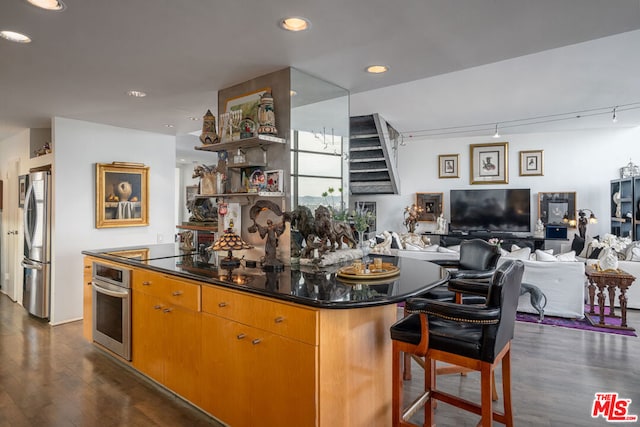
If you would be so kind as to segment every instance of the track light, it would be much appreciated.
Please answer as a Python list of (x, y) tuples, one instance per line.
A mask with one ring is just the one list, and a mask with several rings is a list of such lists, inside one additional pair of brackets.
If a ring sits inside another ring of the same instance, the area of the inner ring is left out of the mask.
[(496, 123), (495, 128), (495, 132), (493, 136), (493, 138), (500, 138), (500, 136), (498, 128), (498, 123)]
[(616, 113), (617, 107), (614, 107), (613, 110), (612, 121), (613, 123), (617, 123), (617, 117)]

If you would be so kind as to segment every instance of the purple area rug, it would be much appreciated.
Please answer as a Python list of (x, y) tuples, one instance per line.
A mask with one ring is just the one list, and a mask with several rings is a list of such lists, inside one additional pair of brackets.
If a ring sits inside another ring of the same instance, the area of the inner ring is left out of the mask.
[[(549, 316), (545, 316), (543, 322), (539, 322), (539, 316), (536, 314), (522, 313), (518, 312), (516, 316), (516, 320), (531, 323), (540, 323), (544, 325), (548, 325), (569, 328), (615, 334), (630, 336), (638, 336), (634, 331), (626, 330), (622, 330), (593, 326), (586, 317), (583, 319), (572, 319)], [(620, 325), (621, 321), (620, 317), (612, 317), (608, 316), (609, 311), (608, 307), (605, 307), (605, 324)], [(591, 316), (594, 322), (598, 322), (600, 317), (596, 314)], [(585, 304), (585, 313), (589, 313), (589, 306)], [(620, 316), (620, 311), (618, 308), (615, 313)], [(598, 314), (598, 307), (596, 305), (595, 310)]]

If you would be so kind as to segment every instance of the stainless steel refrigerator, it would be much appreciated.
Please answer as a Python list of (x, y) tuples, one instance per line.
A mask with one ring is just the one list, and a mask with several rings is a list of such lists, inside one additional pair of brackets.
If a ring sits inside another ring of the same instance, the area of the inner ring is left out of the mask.
[(24, 258), (21, 264), (24, 268), (23, 295), (23, 305), (29, 313), (37, 317), (45, 319), (49, 318), (50, 310), (50, 282), (51, 260), (50, 242), (51, 238), (50, 226), (51, 214), (51, 194), (50, 171), (34, 172), (29, 175), (29, 181), (25, 197), (24, 208)]

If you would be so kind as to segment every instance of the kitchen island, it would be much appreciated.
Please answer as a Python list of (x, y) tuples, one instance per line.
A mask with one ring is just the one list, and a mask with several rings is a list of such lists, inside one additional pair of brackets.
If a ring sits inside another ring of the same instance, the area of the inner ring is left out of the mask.
[[(153, 245), (144, 247), (85, 251), (85, 278), (94, 261), (126, 267), (132, 272), (132, 366), (139, 371), (230, 426), (283, 426), (389, 426), (391, 421), (391, 343), (388, 330), (397, 318), (397, 303), (444, 282), (447, 272), (434, 264), (419, 260), (384, 257), (400, 269), (399, 276), (373, 281), (348, 282), (337, 277), (338, 266), (315, 268), (287, 268), (282, 272), (265, 272), (258, 268), (218, 269), (196, 253), (182, 254), (172, 245)], [(91, 306), (85, 312), (85, 323), (90, 319)]]

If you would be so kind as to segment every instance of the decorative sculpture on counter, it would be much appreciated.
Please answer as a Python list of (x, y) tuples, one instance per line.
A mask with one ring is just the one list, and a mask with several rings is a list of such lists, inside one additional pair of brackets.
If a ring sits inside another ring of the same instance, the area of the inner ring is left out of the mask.
[[(251, 207), (249, 215), (254, 224), (248, 228), (248, 233), (254, 233), (258, 232), (261, 238), (266, 238), (265, 247), (265, 256), (262, 265), (264, 270), (271, 271), (281, 271), (285, 268), (283, 262), (277, 259), (277, 250), (279, 237), (283, 234), (286, 229), (285, 221), (290, 221), (289, 214), (283, 213), (278, 205), (268, 200), (259, 200)], [(266, 226), (258, 223), (257, 219), (261, 212), (267, 210), (271, 210), (275, 215), (283, 217), (280, 223), (275, 223), (269, 218), (266, 222)]]
[(258, 134), (277, 135), (276, 121), (275, 117), (274, 100), (270, 91), (267, 91), (261, 95), (257, 114), (259, 126), (258, 130)]
[(203, 122), (202, 133), (199, 138), (202, 143), (206, 145), (213, 144), (220, 142), (220, 140), (217, 134), (216, 121), (215, 116), (208, 109), (206, 113), (203, 117)]
[(180, 238), (180, 250), (190, 252), (194, 250), (195, 249), (194, 244), (194, 235), (193, 231), (189, 230), (188, 230), (180, 233), (179, 232)]
[(343, 240), (352, 248), (356, 248), (357, 244), (352, 233), (351, 228), (347, 222), (333, 220), (329, 209), (324, 206), (320, 206), (315, 210), (315, 218), (308, 207), (304, 206), (300, 206), (290, 213), (291, 219), (292, 229), (301, 235), (304, 242), (305, 246), (301, 254), (301, 258), (313, 258), (316, 248), (319, 255), (321, 256), (328, 251), (334, 252), (341, 247)]
[(219, 158), (218, 165), (214, 166), (200, 165), (195, 166), (192, 178), (200, 178), (200, 188), (199, 195), (212, 195), (225, 193), (226, 188), (225, 188), (227, 177), (226, 159), (222, 157), (222, 153), (227, 153), (226, 150), (218, 153)]

